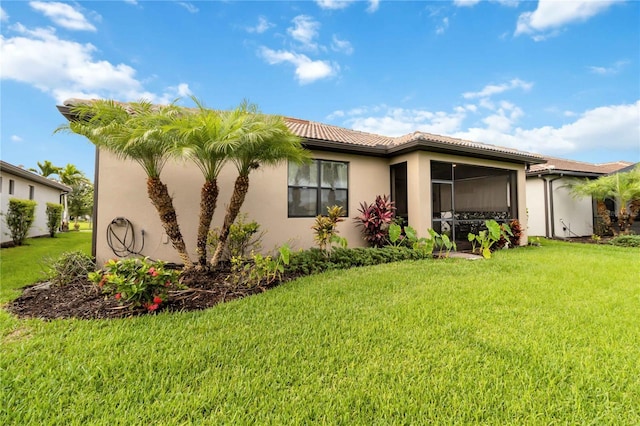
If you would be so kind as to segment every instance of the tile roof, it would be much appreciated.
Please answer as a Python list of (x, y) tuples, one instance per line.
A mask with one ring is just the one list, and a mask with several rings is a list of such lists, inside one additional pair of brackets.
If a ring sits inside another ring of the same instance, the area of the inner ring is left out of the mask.
[(622, 161), (604, 163), (596, 164), (571, 160), (549, 157), (545, 157), (548, 163), (531, 165), (529, 174), (557, 172), (571, 172), (593, 174), (608, 174), (632, 165), (633, 163)]
[[(504, 147), (418, 131), (398, 137), (392, 137), (359, 131), (313, 121), (289, 117), (284, 117), (285, 122), (292, 132), (307, 141), (325, 143), (333, 149), (344, 149), (348, 151), (369, 150), (369, 152), (375, 151), (379, 155), (384, 155), (406, 149), (431, 149), (443, 152), (448, 151), (476, 156), (492, 158), (507, 158), (521, 162), (538, 163), (545, 161), (541, 155)], [(78, 99), (71, 98), (65, 101), (59, 109), (66, 117), (70, 117), (69, 109), (74, 106), (89, 103), (94, 100)]]

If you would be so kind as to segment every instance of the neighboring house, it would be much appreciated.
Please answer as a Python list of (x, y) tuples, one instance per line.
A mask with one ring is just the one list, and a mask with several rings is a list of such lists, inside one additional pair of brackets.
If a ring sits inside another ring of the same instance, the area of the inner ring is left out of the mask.
[(545, 164), (532, 165), (527, 172), (527, 192), (526, 201), (528, 213), (528, 235), (535, 236), (543, 236), (551, 238), (563, 238), (589, 236), (594, 234), (594, 226), (597, 222), (597, 209), (596, 204), (592, 198), (583, 197), (577, 198), (573, 196), (567, 186), (568, 182), (577, 178), (585, 178), (594, 179), (622, 169), (633, 164), (628, 162), (616, 162), (597, 164), (547, 157)]
[[(71, 188), (62, 184), (6, 162), (0, 160), (0, 186), (1, 208), (3, 215), (7, 212), (10, 198), (16, 198), (36, 201), (35, 220), (27, 237), (43, 236), (49, 234), (47, 225), (46, 202), (64, 204), (64, 199)], [(0, 222), (1, 243), (12, 241), (4, 217), (1, 217)]]
[[(289, 129), (303, 139), (304, 146), (312, 151), (313, 163), (303, 166), (287, 164), (277, 167), (261, 167), (250, 175), (249, 191), (242, 209), (251, 220), (256, 220), (267, 233), (263, 240), (263, 249), (268, 251), (288, 241), (294, 249), (314, 246), (312, 226), (317, 215), (326, 213), (326, 207), (335, 204), (345, 207), (348, 218), (338, 225), (339, 234), (347, 239), (350, 247), (364, 245), (361, 232), (352, 218), (356, 216), (361, 202), (373, 203), (377, 195), (390, 194), (397, 207), (397, 215), (402, 217), (423, 236), (432, 228), (462, 243), (467, 240), (467, 233), (480, 227), (485, 219), (494, 218), (501, 220), (519, 219), (526, 230), (525, 172), (531, 165), (545, 162), (540, 155), (517, 150), (420, 132), (416, 132), (399, 137), (390, 137), (361, 132), (306, 120), (286, 118)], [(154, 258), (177, 262), (178, 258), (162, 228), (156, 212), (147, 197), (145, 173), (137, 164), (119, 159), (107, 152), (99, 151), (96, 160), (95, 199), (96, 208), (94, 249), (98, 262), (114, 257), (115, 237), (109, 244), (108, 231), (123, 238), (128, 227), (126, 219), (132, 224), (136, 242), (127, 244), (129, 249)], [(174, 161), (165, 166), (162, 177), (173, 197), (182, 233), (188, 248), (195, 251), (200, 193), (204, 178), (192, 163)], [(213, 226), (220, 226), (231, 194), (236, 176), (235, 168), (229, 166), (224, 168), (219, 177), (220, 192)], [(58, 108), (63, 115), (70, 119), (70, 107), (82, 101), (70, 100)], [(144, 248), (140, 250), (144, 231)]]

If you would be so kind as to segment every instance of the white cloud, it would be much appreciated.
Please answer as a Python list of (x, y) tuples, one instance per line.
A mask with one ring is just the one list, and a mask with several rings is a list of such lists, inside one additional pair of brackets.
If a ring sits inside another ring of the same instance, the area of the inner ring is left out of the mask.
[(434, 112), (418, 109), (395, 108), (384, 105), (379, 105), (372, 108), (363, 107), (354, 109), (347, 112), (337, 111), (331, 114), (331, 118), (348, 116), (344, 123), (354, 129), (389, 136), (400, 136), (418, 130), (433, 133), (446, 135), (458, 130), (466, 115), (465, 109), (457, 109), (450, 113), (442, 112)]
[(610, 149), (639, 149), (640, 133), (640, 100), (633, 104), (605, 106), (586, 111), (573, 122), (559, 127), (546, 126), (529, 129), (518, 128), (505, 130), (500, 128), (500, 122), (490, 120), (484, 128), (472, 128), (452, 134), (453, 136), (497, 145), (546, 154), (563, 154), (583, 150), (606, 147)]
[(70, 5), (66, 3), (54, 2), (32, 1), (29, 4), (33, 9), (42, 13), (49, 18), (56, 24), (67, 29), (74, 30), (96, 31), (96, 28), (86, 19), (84, 15), (75, 9)]
[(187, 10), (190, 13), (194, 14), (199, 12), (199, 10), (196, 6), (191, 3), (187, 2), (177, 2), (177, 4), (181, 6)]
[(343, 9), (349, 6), (354, 0), (316, 0), (316, 2), (320, 8), (334, 10)]
[(442, 23), (436, 27), (436, 34), (438, 34), (439, 35), (444, 33), (449, 26), (449, 19), (450, 18), (446, 17), (442, 19)]
[(488, 85), (484, 87), (481, 91), (477, 92), (469, 92), (463, 93), (463, 97), (466, 99), (483, 98), (487, 98), (493, 95), (505, 92), (506, 91), (515, 89), (519, 88), (525, 91), (529, 91), (534, 84), (518, 79), (513, 79), (508, 82), (503, 84), (497, 85)]
[(71, 97), (92, 98), (111, 98), (127, 101), (146, 98), (154, 102), (165, 103), (188, 90), (188, 86), (181, 84), (165, 90), (163, 94), (158, 95), (147, 91), (135, 76), (137, 70), (126, 64), (113, 64), (107, 61), (94, 58), (97, 48), (89, 43), (83, 44), (73, 41), (60, 39), (52, 28), (30, 30), (19, 23), (10, 28), (20, 34), (18, 36), (6, 38), (0, 34), (0, 55), (2, 62), (1, 78), (28, 84), (52, 96), (59, 102)]
[(565, 112), (565, 118), (573, 121), (559, 126), (545, 126), (526, 128), (518, 124), (525, 113), (519, 106), (507, 101), (495, 102), (494, 109), (467, 128), (465, 122), (473, 113), (474, 121), (481, 111), (473, 105), (456, 106), (449, 112), (433, 112), (422, 109), (405, 109), (382, 105), (335, 111), (326, 118), (330, 120), (341, 120), (343, 125), (358, 130), (389, 136), (399, 136), (408, 134), (418, 130), (443, 135), (548, 155), (556, 155), (602, 148), (640, 151), (640, 100), (634, 103), (599, 107), (577, 114), (569, 111)]
[(379, 4), (380, 0), (369, 0), (369, 5), (367, 9), (366, 10), (367, 12), (372, 13), (377, 11), (379, 7)]
[(535, 41), (539, 41), (554, 35), (563, 27), (574, 22), (581, 22), (585, 21), (599, 13), (603, 12), (613, 4), (622, 0), (576, 0), (568, 1), (546, 0), (539, 0), (536, 11), (523, 13), (519, 16), (516, 28), (515, 35), (526, 34), (532, 35)]
[(480, 2), (480, 0), (454, 0), (454, 5), (460, 7), (470, 7), (474, 6)]
[(313, 41), (318, 35), (318, 31), (320, 27), (320, 23), (314, 20), (310, 17), (306, 15), (299, 15), (292, 19), (294, 26), (287, 29), (287, 33), (294, 39), (300, 43), (305, 49), (316, 50), (318, 45)]
[(0, 9), (0, 22), (8, 22), (9, 18), (9, 16), (6, 12), (1, 6)]
[(23, 140), (23, 138), (17, 135), (11, 135), (10, 137), (11, 141), (16, 142), (22, 142)]
[(616, 74), (622, 70), (630, 61), (618, 61), (609, 67), (593, 66), (588, 67), (592, 73), (603, 75), (607, 75)]
[(128, 3), (133, 5), (137, 5), (138, 3), (138, 1), (136, 0), (124, 0), (125, 3)]
[(345, 40), (341, 40), (335, 35), (333, 35), (331, 47), (334, 51), (338, 52), (342, 52), (348, 55), (352, 54), (354, 50), (350, 42)]
[(300, 54), (283, 50), (275, 51), (266, 47), (261, 47), (259, 54), (271, 65), (277, 64), (285, 62), (294, 64), (296, 77), (300, 84), (307, 84), (322, 79), (330, 77), (337, 73), (339, 68), (336, 64), (332, 64), (326, 61), (316, 60), (312, 60), (304, 54)]
[(268, 21), (265, 17), (261, 16), (258, 19), (258, 23), (256, 26), (252, 27), (248, 27), (246, 28), (247, 32), (261, 34), (265, 32), (271, 28), (275, 26), (276, 25)]

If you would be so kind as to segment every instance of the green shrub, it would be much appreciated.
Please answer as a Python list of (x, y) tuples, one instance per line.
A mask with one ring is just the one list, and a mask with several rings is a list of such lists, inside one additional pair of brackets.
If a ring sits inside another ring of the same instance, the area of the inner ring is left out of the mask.
[(57, 259), (47, 261), (46, 278), (54, 285), (62, 286), (76, 283), (86, 281), (88, 274), (92, 273), (95, 269), (95, 262), (92, 257), (80, 251), (63, 252)]
[(610, 244), (618, 246), (629, 247), (640, 247), (640, 235), (620, 235), (610, 240)]
[(22, 245), (35, 219), (35, 210), (37, 203), (31, 200), (26, 200), (11, 198), (9, 200), (9, 204), (7, 212), (5, 216), (5, 220), (10, 233), (9, 233), (15, 245)]
[(259, 285), (262, 283), (271, 284), (276, 281), (282, 279), (286, 265), (289, 265), (290, 255), (291, 251), (289, 246), (286, 244), (278, 248), (278, 254), (275, 258), (270, 255), (265, 255), (252, 253), (249, 261), (239, 257), (231, 257), (231, 273), (230, 278), (235, 285), (245, 285), (251, 287)]
[(49, 232), (51, 238), (55, 237), (56, 231), (60, 226), (62, 217), (63, 207), (61, 204), (47, 202), (46, 205), (47, 225)]
[(346, 240), (338, 236), (337, 224), (345, 220), (340, 217), (344, 215), (344, 209), (340, 206), (335, 205), (327, 208), (328, 216), (318, 215), (312, 228), (314, 232), (314, 240), (318, 245), (320, 249), (326, 252), (327, 249), (331, 247), (332, 242), (337, 241), (341, 243), (341, 245), (346, 246)]
[(166, 268), (166, 263), (161, 261), (151, 261), (147, 258), (141, 259), (130, 258), (118, 261), (110, 260), (104, 265), (104, 269), (89, 274), (89, 279), (100, 287), (105, 293), (113, 296), (122, 303), (128, 303), (130, 308), (145, 307), (149, 312), (156, 311), (168, 298), (168, 291), (182, 287), (178, 282), (179, 271)]
[[(248, 257), (251, 252), (258, 251), (263, 247), (261, 243), (265, 232), (260, 230), (260, 225), (255, 221), (251, 221), (247, 222), (247, 214), (240, 214), (230, 227), (225, 254), (225, 258), (230, 259), (235, 257), (244, 259)], [(209, 237), (208, 244), (214, 247), (218, 244), (220, 228), (215, 228), (210, 232)]]
[(350, 248), (334, 248), (328, 258), (323, 250), (312, 248), (307, 250), (291, 253), (290, 262), (286, 270), (291, 273), (296, 273), (306, 275), (318, 273), (333, 269), (345, 269), (362, 266), (369, 266), (406, 260), (414, 260), (431, 258), (431, 253), (425, 253), (421, 251), (406, 247), (387, 246), (380, 248), (368, 247)]

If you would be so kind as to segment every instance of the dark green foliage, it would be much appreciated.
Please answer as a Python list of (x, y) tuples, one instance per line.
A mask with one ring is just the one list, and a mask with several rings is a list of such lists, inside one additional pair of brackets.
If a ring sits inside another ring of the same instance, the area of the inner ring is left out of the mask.
[(56, 260), (47, 260), (47, 268), (46, 275), (48, 280), (54, 285), (62, 286), (86, 281), (88, 274), (95, 271), (95, 262), (92, 257), (80, 251), (63, 252)]
[(629, 247), (640, 247), (640, 235), (620, 235), (610, 240), (610, 244), (618, 246)]
[(91, 214), (93, 209), (93, 184), (83, 181), (73, 185), (71, 191), (68, 196), (68, 204), (69, 214), (74, 218), (76, 223), (80, 217)]
[(286, 270), (291, 273), (296, 273), (306, 275), (317, 273), (333, 269), (346, 269), (354, 267), (375, 265), (406, 260), (415, 260), (431, 258), (431, 254), (425, 255), (420, 252), (407, 247), (401, 247), (388, 246), (380, 248), (334, 248), (328, 258), (324, 251), (316, 248), (312, 248), (308, 250), (291, 253), (290, 262)]
[(15, 245), (22, 245), (35, 219), (35, 210), (37, 203), (31, 200), (26, 200), (11, 198), (9, 201), (9, 206), (5, 218), (6, 223), (10, 233), (9, 233)]
[(62, 217), (63, 207), (61, 204), (51, 203), (47, 202), (46, 205), (47, 222), (47, 226), (49, 231), (50, 237), (55, 237), (56, 231), (60, 226)]

